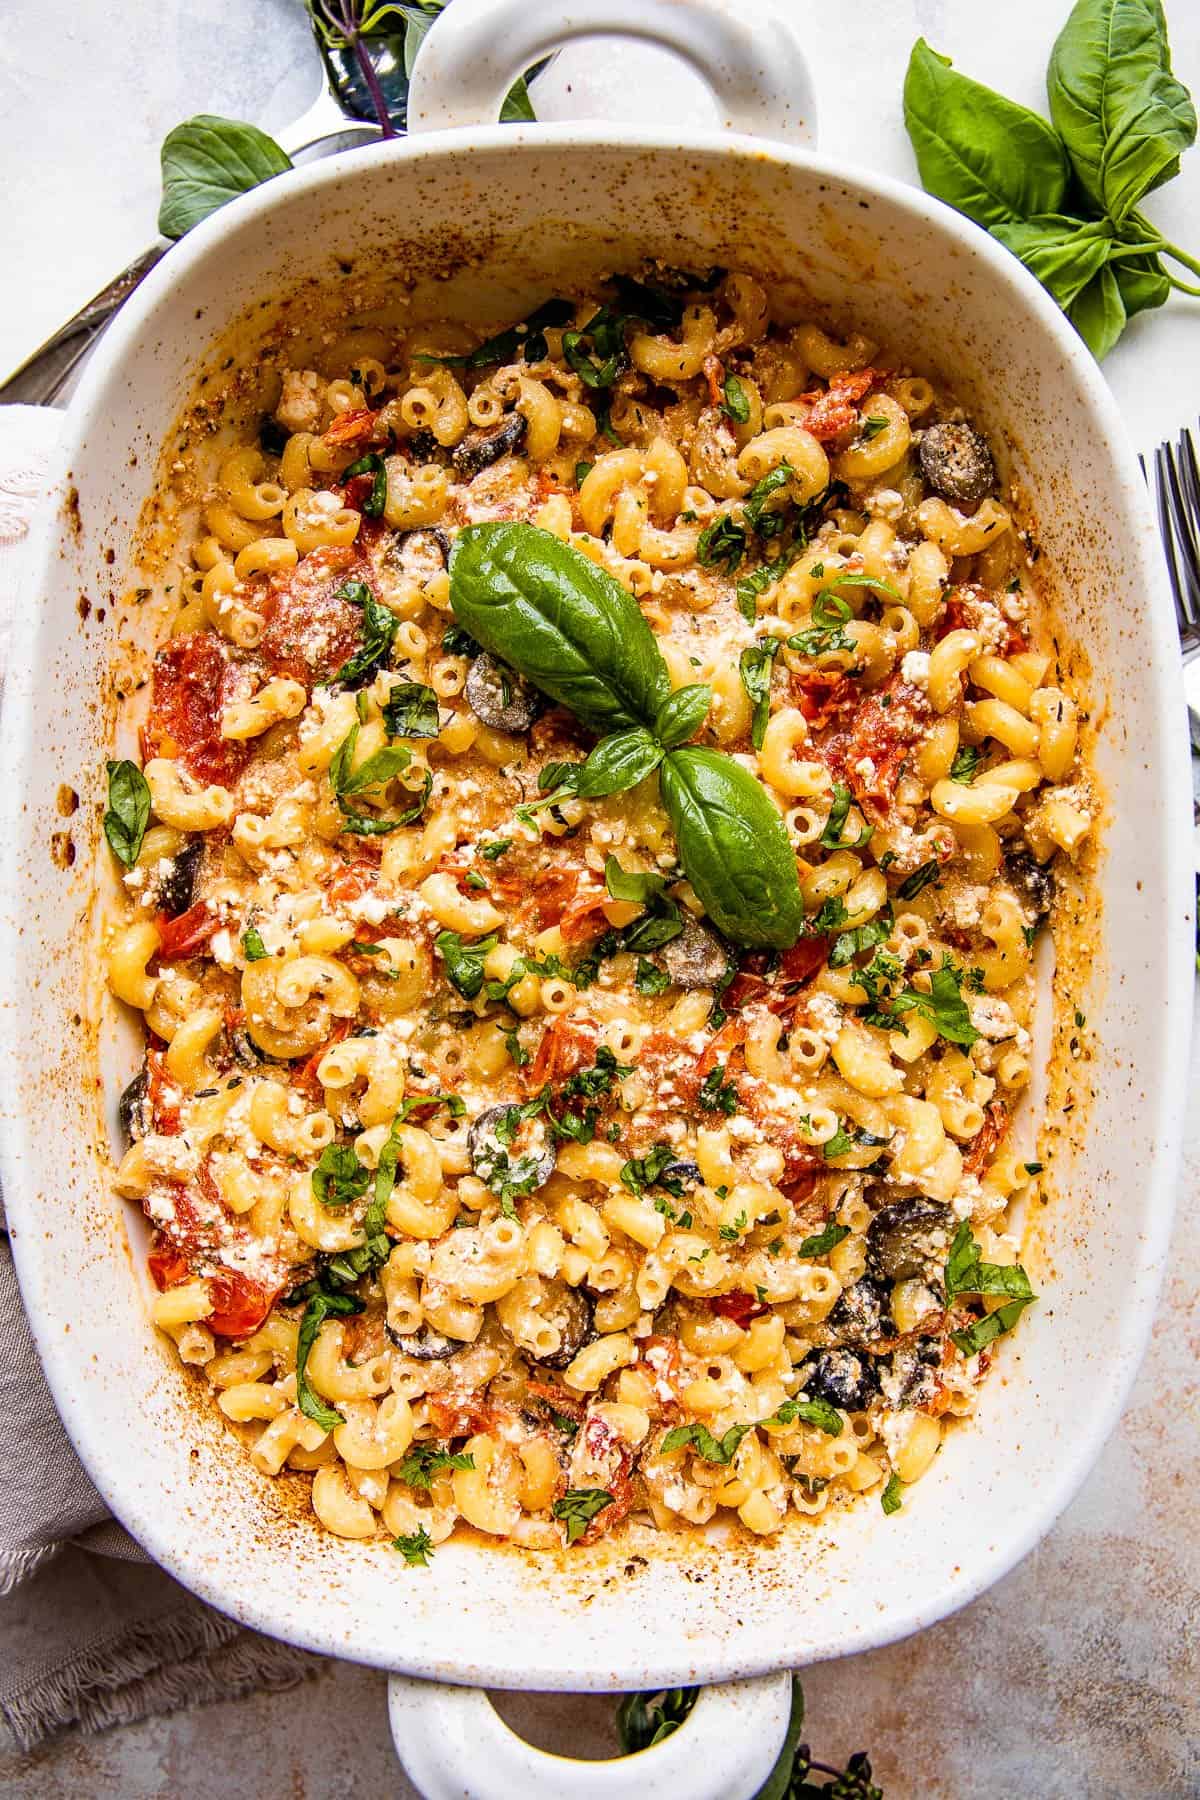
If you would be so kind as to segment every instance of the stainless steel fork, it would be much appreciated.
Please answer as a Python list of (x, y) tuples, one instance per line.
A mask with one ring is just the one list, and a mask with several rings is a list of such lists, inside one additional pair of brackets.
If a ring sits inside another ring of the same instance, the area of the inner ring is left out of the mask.
[(1162, 443), (1155, 452), (1155, 489), (1160, 530), (1174, 599), (1178, 629), (1185, 662), (1200, 654), (1200, 463), (1191, 431), (1183, 428), (1176, 443)]
[(1160, 531), (1173, 595), (1189, 700), (1188, 717), (1192, 756), (1194, 814), (1197, 825), (1196, 859), (1198, 891), (1200, 897), (1200, 462), (1192, 432), (1184, 427), (1175, 443), (1160, 443), (1154, 455), (1154, 486)]

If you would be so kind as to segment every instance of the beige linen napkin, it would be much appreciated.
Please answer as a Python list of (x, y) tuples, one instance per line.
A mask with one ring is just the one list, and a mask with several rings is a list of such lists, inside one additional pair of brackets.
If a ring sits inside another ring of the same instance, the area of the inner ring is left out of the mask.
[[(62, 1428), (23, 1311), (0, 1206), (0, 1532), (0, 1717), (24, 1750), (67, 1725), (94, 1731), (196, 1703), (233, 1698), (252, 1690), (286, 1688), (321, 1667), (323, 1660), (245, 1629), (197, 1600), (156, 1565), (108, 1512)], [(43, 409), (0, 406), (0, 679), (5, 667), (16, 604), (28, 602), (31, 580), (29, 528), (37, 506), (52, 484), (53, 453), (62, 415)]]

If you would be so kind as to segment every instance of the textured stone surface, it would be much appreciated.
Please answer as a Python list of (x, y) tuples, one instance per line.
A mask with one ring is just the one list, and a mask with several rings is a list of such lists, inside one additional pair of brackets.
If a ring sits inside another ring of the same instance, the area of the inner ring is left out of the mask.
[[(819, 1755), (869, 1748), (889, 1800), (957, 1800), (976, 1791), (1046, 1800), (1178, 1800), (1199, 1793), (1196, 1624), (1200, 1603), (1195, 1271), (1200, 1261), (1200, 1131), (1193, 1130), (1172, 1269), (1150, 1352), (1125, 1417), (1080, 1496), (1038, 1551), (972, 1608), (904, 1645), (807, 1671), (809, 1732)], [(165, 129), (193, 110), (223, 111), (277, 125), (303, 108), (316, 86), (299, 0), (90, 0), (66, 13), (39, 0), (9, 0), (0, 70), (0, 164), (9, 173), (0, 225), (6, 280), (0, 292), (0, 370), (17, 361), (150, 239), (157, 196), (156, 146)], [(44, 1800), (221, 1800), (238, 1793), (324, 1800), (369, 1793), (412, 1794), (397, 1772), (386, 1724), (384, 1676), (339, 1664), (303, 1692), (188, 1712), (94, 1739), (68, 1738), (27, 1759), (0, 1748), (0, 1794)], [(912, 179), (898, 101), (907, 48), (920, 31), (964, 68), (1032, 105), (1043, 104), (1041, 73), (1063, 4), (1013, 0), (1000, 16), (943, 0), (845, 0), (834, 31), (811, 35), (825, 149)], [(1106, 367), (1140, 447), (1172, 433), (1196, 405), (1197, 337), (1197, 307), (1180, 302), (1137, 321)], [(541, 103), (545, 115), (705, 116), (691, 83), (648, 52), (626, 55), (607, 47), (564, 56)], [(596, 1756), (612, 1748), (610, 1701), (505, 1698), (504, 1713), (552, 1749)], [(1150, 206), (1168, 234), (1195, 246), (1200, 152), (1173, 189)], [(1173, 0), (1175, 67), (1200, 90), (1200, 7)], [(1192, 1092), (1200, 1092), (1200, 1057), (1194, 1056)]]

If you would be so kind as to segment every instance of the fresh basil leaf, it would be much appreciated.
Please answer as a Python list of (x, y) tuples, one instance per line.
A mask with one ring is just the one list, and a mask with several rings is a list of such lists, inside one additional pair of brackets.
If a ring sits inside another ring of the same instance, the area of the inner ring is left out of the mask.
[(1091, 280), (1068, 309), (1067, 316), (1098, 361), (1102, 361), (1119, 339), (1127, 320), (1120, 287), (1113, 267), (1107, 264)]
[(1107, 221), (1084, 222), (1061, 215), (1050, 215), (993, 227), (992, 234), (1021, 260), (1064, 310), (1068, 309), (1087, 285), (1104, 266), (1113, 246), (1113, 229)]
[(758, 597), (769, 587), (783, 576), (807, 541), (806, 533), (801, 532), (799, 539), (770, 563), (765, 564), (738, 580), (736, 587), (736, 604), (739, 612), (748, 624), (754, 625), (757, 619)]
[(372, 487), (362, 505), (362, 511), (367, 516), (375, 518), (381, 517), (386, 507), (388, 492), (388, 481), (386, 468), (383, 457), (379, 453), (369, 452), (342, 471), (341, 480), (345, 481), (354, 477), (368, 474), (372, 476)]
[(997, 1337), (1013, 1329), (1031, 1299), (1019, 1297), (976, 1320), (967, 1329), (950, 1333), (951, 1340), (964, 1356), (971, 1357)]
[(654, 872), (628, 871), (623, 868), (616, 856), (610, 854), (605, 861), (605, 878), (607, 891), (614, 899), (644, 906), (665, 892), (667, 882), (665, 877)]
[(782, 646), (780, 639), (766, 639), (744, 649), (739, 659), (739, 672), (743, 687), (752, 703), (751, 741), (755, 750), (761, 750), (769, 720), (771, 679), (774, 662)]
[(352, 688), (361, 686), (371, 678), (388, 656), (400, 621), (388, 608), (378, 601), (368, 586), (362, 581), (348, 581), (338, 589), (334, 597), (362, 607), (363, 611), (363, 642), (359, 651), (342, 665), (335, 678), (339, 684)]
[(472, 659), (479, 654), (482, 647), (471, 635), (458, 625), (452, 624), (445, 628), (442, 638), (442, 649), (446, 654), (464, 656)]
[(1122, 252), (1120, 260), (1113, 259), (1112, 265), (1127, 319), (1142, 311), (1156, 308), (1164, 304), (1170, 295), (1171, 285), (1158, 254), (1129, 257)]
[(695, 683), (674, 690), (660, 708), (654, 723), (654, 735), (665, 750), (690, 740), (700, 728), (708, 714), (712, 698), (711, 689), (707, 684)]
[(625, 1161), (619, 1172), (620, 1181), (636, 1196), (641, 1197), (649, 1187), (660, 1185), (677, 1198), (682, 1198), (685, 1191), (683, 1180), (672, 1177), (663, 1178), (666, 1170), (679, 1161), (679, 1152), (670, 1143), (658, 1143), (643, 1157)]
[(247, 963), (265, 959), (269, 955), (260, 933), (257, 928), (251, 927), (243, 934), (242, 941), (243, 954)]
[(910, 900), (916, 897), (925, 887), (938, 878), (941, 866), (936, 859), (931, 859), (921, 865), (901, 883), (896, 891), (899, 899)]
[(364, 1311), (362, 1302), (348, 1295), (319, 1292), (307, 1301), (299, 1328), (296, 1358), (296, 1393), (298, 1407), (303, 1414), (329, 1432), (344, 1422), (344, 1416), (325, 1403), (310, 1386), (306, 1372), (308, 1358), (322, 1325), (328, 1317), (353, 1315)]
[(1066, 152), (1057, 132), (1040, 116), (953, 70), (949, 60), (935, 52), (922, 37), (912, 49), (904, 86), (904, 117), (924, 188), (986, 228), (1015, 223), (1037, 215), (1064, 212), (1071, 175)]
[(151, 810), (150, 789), (141, 770), (131, 760), (107, 762), (108, 784), (108, 807), (102, 820), (105, 837), (113, 853), (125, 868), (131, 868), (139, 857)]
[(572, 790), (582, 798), (597, 798), (624, 792), (638, 784), (658, 766), (664, 753), (662, 748), (643, 726), (608, 735), (595, 747), (579, 770)]
[(743, 385), (736, 375), (730, 374), (726, 376), (723, 389), (724, 401), (722, 410), (736, 423), (743, 424), (748, 423), (751, 415), (750, 402)]
[(562, 338), (563, 357), (589, 388), (600, 389), (611, 387), (628, 366), (625, 332), (630, 317), (604, 305), (583, 328), (564, 331)]
[(436, 937), (435, 944), (445, 963), (447, 978), (463, 997), (470, 1000), (476, 998), (483, 987), (484, 975), (484, 963), (489, 952), (496, 947), (498, 940), (494, 934), (471, 943), (466, 943), (459, 933), (444, 928)]
[(889, 1516), (901, 1509), (903, 1503), (902, 1496), (904, 1485), (898, 1476), (893, 1473), (889, 1478), (882, 1491), (880, 1499), (883, 1512)]
[(437, 1093), (429, 1094), (416, 1094), (405, 1097), (402, 1101), (392, 1127), (404, 1122), (415, 1113), (445, 1105), (452, 1118), (462, 1118), (465, 1114), (466, 1109), (464, 1100), (457, 1094)]
[(804, 913), (795, 856), (780, 816), (757, 780), (731, 758), (704, 748), (690, 746), (669, 750), (660, 768), (661, 795), (677, 839), (684, 870), (716, 929), (735, 943), (752, 947), (789, 948), (800, 934)]
[(382, 708), (384, 720), (389, 736), (393, 738), (422, 739), (436, 738), (440, 729), (440, 720), (438, 699), (433, 689), (426, 685), (413, 682), (401, 682), (393, 685)]
[(597, 735), (650, 723), (670, 693), (669, 675), (653, 634), (634, 598), (616, 579), (546, 531), (523, 522), (498, 521), (469, 526), (456, 536), (450, 560), (450, 599), (456, 618), (479, 642), (572, 712)]
[(330, 1144), (324, 1149), (318, 1162), (311, 1173), (311, 1187), (316, 1198), (324, 1207), (342, 1207), (364, 1195), (371, 1174), (359, 1160), (352, 1145), (342, 1144)]
[(1196, 139), (1197, 119), (1188, 91), (1173, 75), (1162, 0), (1078, 0), (1052, 49), (1047, 75), (1047, 88), (1051, 114), (1081, 186), (1091, 203), (1120, 225), (1143, 197), (1179, 172), (1180, 156)]
[(794, 1398), (782, 1402), (774, 1416), (776, 1422), (786, 1425), (797, 1421), (812, 1425), (830, 1437), (840, 1436), (844, 1428), (844, 1423), (837, 1409), (824, 1400), (801, 1401)]
[(568, 1544), (572, 1544), (582, 1537), (593, 1519), (614, 1502), (615, 1497), (606, 1489), (568, 1489), (552, 1506), (552, 1515), (565, 1524)]
[(798, 1247), (797, 1255), (802, 1258), (810, 1258), (827, 1254), (831, 1250), (849, 1234), (849, 1228), (832, 1222), (824, 1227), (821, 1232), (805, 1238)]
[(176, 126), (166, 137), (161, 149), (162, 195), (157, 226), (164, 236), (177, 240), (227, 202), (293, 167), (290, 159), (274, 140), (252, 124), (201, 113)]

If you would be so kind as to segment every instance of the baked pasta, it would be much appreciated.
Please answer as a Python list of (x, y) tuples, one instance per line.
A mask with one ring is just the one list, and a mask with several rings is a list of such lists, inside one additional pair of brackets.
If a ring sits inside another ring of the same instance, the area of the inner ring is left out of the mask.
[(869, 1493), (890, 1512), (928, 1467), (1032, 1293), (1007, 1216), (1038, 1170), (1013, 1148), (1012, 1113), (1030, 1076), (1031, 958), (1062, 867), (1089, 839), (1094, 809), (1076, 754), (1077, 710), (1036, 630), (1028, 556), (998, 489), (991, 451), (951, 398), (862, 339), (772, 320), (764, 289), (748, 276), (653, 271), (584, 300), (557, 297), (482, 343), (460, 326), (358, 327), (276, 374), (277, 404), (249, 441), (225, 443), (205, 492), (177, 617), (154, 662), (139, 758), (111, 764), (107, 827), (129, 902), (107, 948), (112, 991), (146, 1020), (146, 1063), (123, 1097), (118, 1192), (141, 1203), (153, 1227), (154, 1315), (267, 1475), (304, 1472), (318, 1520), (341, 1537), (390, 1539), (415, 1563), (462, 1523), (525, 1547), (592, 1542), (633, 1515), (670, 1530), (733, 1514), (755, 1535)]

